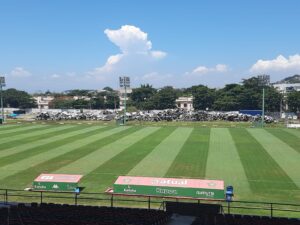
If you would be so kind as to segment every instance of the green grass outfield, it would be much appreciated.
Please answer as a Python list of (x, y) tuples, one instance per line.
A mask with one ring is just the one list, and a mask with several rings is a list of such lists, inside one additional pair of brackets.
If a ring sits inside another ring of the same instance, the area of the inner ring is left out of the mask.
[(182, 127), (170, 126), (123, 126), (119, 127), (93, 124), (29, 124), (17, 124), (0, 126), (0, 188), (23, 189), (30, 186), (32, 181), (41, 173), (61, 173), (84, 174), (81, 185), (85, 187), (84, 192), (103, 192), (110, 187), (119, 175), (202, 178), (209, 179), (223, 179), (227, 185), (233, 185), (235, 189), (235, 200), (242, 200), (276, 202), (300, 204), (300, 131), (281, 128), (269, 128), (265, 129), (253, 128)]

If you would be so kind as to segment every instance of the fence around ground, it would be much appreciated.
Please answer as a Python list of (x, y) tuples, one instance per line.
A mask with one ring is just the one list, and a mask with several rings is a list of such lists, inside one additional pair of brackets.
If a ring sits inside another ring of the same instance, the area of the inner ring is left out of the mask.
[(55, 203), (75, 205), (95, 205), (99, 206), (122, 207), (144, 208), (165, 210), (166, 204), (167, 201), (180, 202), (186, 202), (198, 204), (219, 204), (221, 208), (222, 213), (229, 214), (260, 215), (272, 217), (281, 217), (300, 218), (300, 205), (294, 204), (275, 203), (269, 202), (234, 201), (230, 202), (226, 202), (225, 200), (218, 201), (212, 200), (190, 199), (157, 197), (151, 196), (143, 196), (139, 197), (118, 195), (102, 193), (95, 193), (81, 192), (80, 194), (67, 192), (54, 192), (32, 191), (9, 189), (0, 189), (0, 205), (10, 205), (18, 203), (30, 203), (34, 202), (41, 203)]

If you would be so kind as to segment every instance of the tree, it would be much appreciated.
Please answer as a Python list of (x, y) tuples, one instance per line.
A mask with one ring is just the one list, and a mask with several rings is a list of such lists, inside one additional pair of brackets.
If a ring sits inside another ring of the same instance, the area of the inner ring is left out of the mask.
[(278, 112), (280, 111), (280, 107), (282, 99), (283, 99), (283, 95), (280, 93), (273, 87), (266, 87), (265, 90), (265, 111), (274, 112)]
[(73, 100), (72, 103), (72, 107), (75, 109), (81, 109), (85, 108), (83, 109), (91, 108), (91, 104), (90, 101), (89, 101), (82, 99), (76, 99), (78, 100)]
[(158, 91), (150, 100), (150, 101), (156, 110), (157, 109), (161, 109), (159, 110), (165, 109), (176, 108), (175, 99), (176, 101), (176, 91), (172, 88), (174, 87), (166, 86)]
[(151, 101), (151, 99), (155, 94), (157, 92), (155, 88), (148, 84), (144, 85), (141, 85), (141, 87), (133, 89), (131, 95), (131, 97), (132, 105), (138, 108), (139, 109), (144, 109), (149, 108), (149, 104)]
[(114, 92), (114, 90), (110, 87), (107, 86), (102, 89), (108, 92)]
[(75, 90), (70, 90), (66, 91), (68, 96), (88, 96), (91, 91), (92, 90), (77, 89), (73, 89)]
[(280, 104), (282, 97), (282, 95), (273, 87), (267, 86), (263, 84), (261, 84), (260, 80), (256, 77), (251, 77), (253, 78), (245, 79), (243, 82), (243, 92), (237, 97), (239, 97), (240, 105), (240, 109), (254, 109), (252, 110), (258, 109), (262, 109), (262, 97), (263, 87), (265, 90), (265, 110), (268, 111), (279, 111), (280, 109)]
[(27, 93), (28, 92), (17, 90), (12, 88), (4, 91), (3, 92), (3, 102), (4, 106), (9, 107), (26, 109), (24, 108), (33, 108), (37, 106), (35, 101), (32, 97), (32, 96)]
[(92, 99), (91, 99), (90, 103), (91, 101), (91, 107), (94, 109), (104, 109), (105, 107), (105, 100), (103, 96), (98, 96), (100, 97), (96, 97)]
[(238, 84), (229, 84), (224, 87), (224, 88), (217, 91), (216, 93), (216, 97), (213, 107), (215, 110), (228, 111), (235, 111), (240, 109), (240, 104), (238, 96), (243, 92), (243, 86), (242, 86)]
[(294, 91), (290, 93), (289, 93), (287, 97), (287, 101), (289, 110), (295, 113), (298, 113), (300, 110), (300, 92), (298, 91)]
[(262, 91), (263, 87), (260, 84), (260, 82), (258, 78), (256, 77), (251, 77), (251, 78), (243, 80), (243, 89), (242, 93), (238, 96), (240, 104), (240, 109), (245, 109), (252, 110), (261, 109), (262, 107)]
[(58, 97), (54, 98), (49, 104), (50, 109), (51, 108), (60, 109), (68, 109), (73, 108), (73, 102), (74, 100), (70, 98), (62, 97)]
[(200, 85), (196, 86), (192, 86), (190, 90), (194, 98), (193, 103), (193, 107), (197, 110), (201, 110), (212, 109), (213, 104), (215, 99), (215, 89), (211, 89), (206, 86)]
[(120, 100), (118, 95), (114, 92), (106, 92), (105, 99), (105, 108), (110, 109), (114, 109), (119, 108)]

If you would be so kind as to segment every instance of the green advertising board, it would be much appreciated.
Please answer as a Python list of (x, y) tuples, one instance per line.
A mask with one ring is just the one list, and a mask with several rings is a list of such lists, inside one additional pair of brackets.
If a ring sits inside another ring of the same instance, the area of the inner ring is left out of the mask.
[(203, 199), (213, 199), (217, 200), (224, 199), (224, 181), (216, 180), (183, 179), (166, 178), (144, 177), (138, 177), (120, 176), (114, 184), (113, 193), (119, 194), (132, 195), (160, 196), (163, 197), (181, 197)]
[(79, 175), (59, 174), (41, 174), (33, 181), (32, 188), (35, 191), (53, 191), (70, 192), (74, 192), (77, 187), (78, 189), (78, 184), (82, 176), (83, 175)]

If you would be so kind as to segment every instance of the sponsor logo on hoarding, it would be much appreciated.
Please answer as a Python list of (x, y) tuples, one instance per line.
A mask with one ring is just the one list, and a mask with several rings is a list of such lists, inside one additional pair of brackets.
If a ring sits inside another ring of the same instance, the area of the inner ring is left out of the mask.
[(214, 194), (214, 192), (202, 191), (196, 191), (196, 194), (199, 195), (207, 197), (214, 197), (215, 192)]
[(177, 193), (178, 195), (177, 190), (174, 190), (162, 188), (156, 188), (156, 193), (165, 194), (177, 195)]
[(214, 182), (210, 182), (209, 181), (208, 186), (212, 187), (216, 186), (216, 183)]
[(130, 183), (131, 181), (131, 179), (129, 178), (124, 178), (123, 181), (125, 183)]
[(46, 189), (46, 186), (42, 185), (34, 185), (34, 188), (39, 189)]
[(136, 190), (132, 188), (128, 185), (127, 189), (125, 188), (124, 187), (124, 192), (136, 193)]
[(52, 180), (53, 178), (53, 176), (43, 175), (43, 177), (42, 175), (40, 179), (43, 180)]
[(183, 180), (169, 179), (154, 179), (151, 181), (152, 185), (187, 185), (187, 180)]
[(134, 189), (126, 189), (125, 187), (124, 192), (136, 193), (136, 190)]

